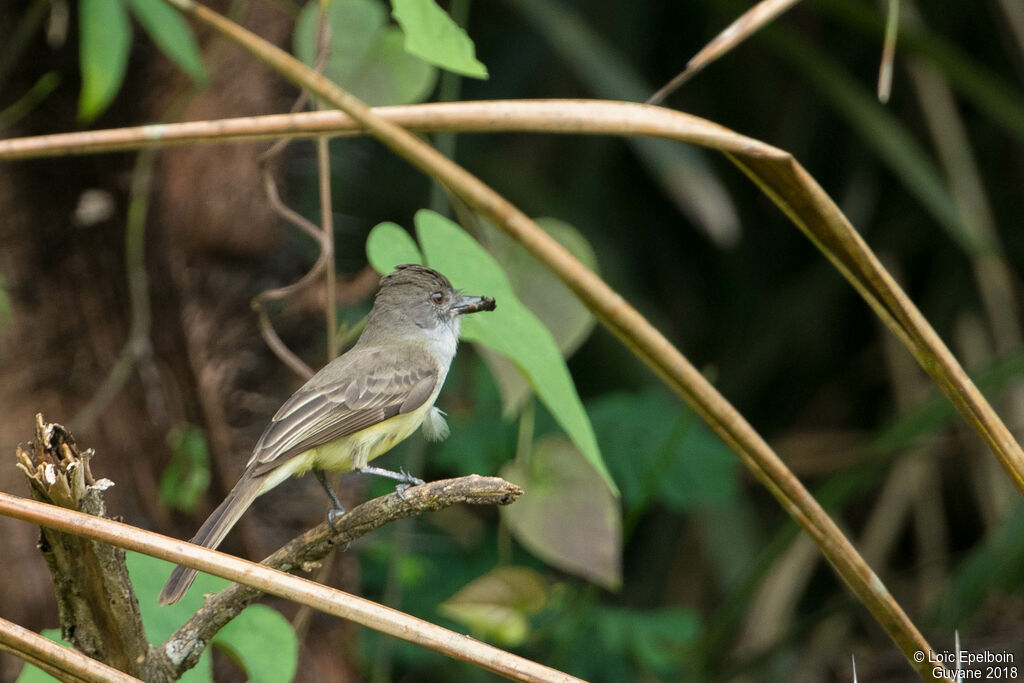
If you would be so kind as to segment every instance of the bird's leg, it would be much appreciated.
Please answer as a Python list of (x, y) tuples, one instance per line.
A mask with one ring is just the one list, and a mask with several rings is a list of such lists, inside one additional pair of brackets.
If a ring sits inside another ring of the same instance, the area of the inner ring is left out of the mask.
[(365, 466), (360, 468), (356, 468), (354, 471), (362, 473), (371, 474), (391, 479), (400, 482), (396, 487), (396, 492), (403, 501), (406, 500), (403, 492), (411, 486), (415, 486), (424, 485), (424, 481), (403, 471), (396, 472), (382, 468), (370, 466)]
[(328, 481), (326, 476), (323, 470), (317, 468), (312, 470), (315, 477), (324, 489), (332, 504), (332, 508), (328, 513), (328, 521), (333, 529), (335, 520), (346, 513), (346, 509), (341, 503), (335, 492)]

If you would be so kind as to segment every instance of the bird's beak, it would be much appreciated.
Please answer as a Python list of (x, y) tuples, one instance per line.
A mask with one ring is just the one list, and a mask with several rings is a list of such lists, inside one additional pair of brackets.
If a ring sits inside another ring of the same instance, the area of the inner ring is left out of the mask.
[(494, 297), (480, 296), (460, 296), (460, 300), (450, 309), (457, 315), (462, 315), (482, 311), (493, 311), (496, 307), (496, 303)]

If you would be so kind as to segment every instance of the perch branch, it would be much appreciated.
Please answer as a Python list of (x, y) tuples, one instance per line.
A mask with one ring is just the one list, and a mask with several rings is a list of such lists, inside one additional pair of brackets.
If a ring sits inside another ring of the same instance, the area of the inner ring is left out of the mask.
[[(482, 505), (508, 505), (523, 493), (519, 487), (500, 478), (471, 475), (465, 477), (436, 481), (408, 489), (404, 493), (404, 499), (393, 493), (363, 503), (335, 521), (333, 527), (325, 522), (295, 538), (260, 563), (283, 572), (310, 571), (337, 547), (343, 547), (372, 530), (397, 520), (463, 503)], [(204, 606), (160, 647), (170, 664), (173, 652), (173, 664), (179, 674), (193, 666), (212, 637), (247, 606), (260, 597), (263, 592), (254, 587), (236, 583), (209, 597)]]

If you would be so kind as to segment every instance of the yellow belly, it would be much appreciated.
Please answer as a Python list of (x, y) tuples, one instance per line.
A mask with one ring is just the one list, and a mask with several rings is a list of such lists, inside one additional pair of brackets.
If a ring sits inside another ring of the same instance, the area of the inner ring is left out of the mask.
[(368, 462), (385, 453), (412, 434), (421, 425), (434, 401), (429, 401), (413, 412), (396, 416), (372, 426), (314, 448), (294, 457), (267, 475), (267, 479), (260, 492), (267, 492), (290, 476), (303, 474), (313, 468), (332, 471), (345, 472), (366, 466)]

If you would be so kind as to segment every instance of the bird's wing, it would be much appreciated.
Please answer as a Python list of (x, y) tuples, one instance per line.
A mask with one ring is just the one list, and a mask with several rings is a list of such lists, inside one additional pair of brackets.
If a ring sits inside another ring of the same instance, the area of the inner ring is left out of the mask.
[(256, 446), (249, 462), (252, 475), (258, 476), (272, 470), (287, 460), (318, 446), (372, 426), (396, 415), (410, 412), (421, 406), (433, 394), (439, 375), (436, 364), (430, 361), (429, 354), (405, 351), (396, 353), (385, 348), (361, 348), (357, 347), (337, 359), (323, 369), (287, 400), (274, 417)]

